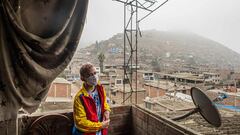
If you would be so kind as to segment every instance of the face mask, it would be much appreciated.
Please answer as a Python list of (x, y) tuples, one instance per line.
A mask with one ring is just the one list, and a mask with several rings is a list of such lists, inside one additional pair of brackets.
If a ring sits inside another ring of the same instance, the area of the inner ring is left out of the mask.
[(98, 76), (96, 75), (91, 75), (93, 76), (89, 76), (86, 80), (87, 83), (92, 86), (96, 86), (98, 82)]

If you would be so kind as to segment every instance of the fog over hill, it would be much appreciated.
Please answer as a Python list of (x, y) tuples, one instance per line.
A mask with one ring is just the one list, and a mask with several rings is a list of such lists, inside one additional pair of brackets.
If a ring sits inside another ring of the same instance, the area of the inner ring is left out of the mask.
[[(215, 66), (219, 68), (240, 68), (240, 54), (228, 48), (221, 44), (214, 41), (198, 35), (193, 33), (185, 32), (158, 31), (154, 30), (142, 31), (142, 37), (139, 37), (138, 46), (138, 50), (139, 64), (144, 64), (149, 65), (154, 60), (160, 61), (159, 63), (168, 61), (173, 63), (177, 61), (181, 61), (181, 63), (188, 64), (189, 60), (194, 62), (194, 64), (201, 65), (208, 65)], [(83, 53), (87, 51), (91, 54), (97, 54), (101, 52), (105, 54), (106, 57), (105, 64), (123, 64), (123, 34), (121, 33), (115, 35), (107, 40), (101, 41), (84, 48), (79, 49), (80, 53)], [(98, 63), (96, 55), (89, 55), (89, 57), (92, 57), (94, 63)]]

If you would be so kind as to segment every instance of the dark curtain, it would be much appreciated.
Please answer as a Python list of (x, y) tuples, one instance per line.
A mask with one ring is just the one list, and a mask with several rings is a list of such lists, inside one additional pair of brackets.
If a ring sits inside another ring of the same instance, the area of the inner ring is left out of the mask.
[(36, 110), (41, 102), (45, 98), (52, 81), (63, 71), (70, 61), (78, 45), (84, 24), (87, 10), (88, 0), (1, 0), (0, 15), (0, 95), (1, 103), (0, 108), (4, 116), (4, 119), (8, 119), (16, 116), (18, 109), (22, 108), (30, 113)]

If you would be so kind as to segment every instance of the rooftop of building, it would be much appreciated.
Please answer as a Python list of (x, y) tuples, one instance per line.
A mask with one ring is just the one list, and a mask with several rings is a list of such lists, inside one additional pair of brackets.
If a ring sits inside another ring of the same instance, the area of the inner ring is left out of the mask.
[(153, 71), (149, 70), (137, 70), (137, 72), (142, 73), (155, 73)]
[(210, 75), (219, 75), (219, 73), (207, 72), (203, 72), (203, 74)]
[(118, 85), (120, 86), (116, 86), (112, 88), (111, 87), (112, 91), (117, 91), (124, 92), (125, 90), (125, 93), (128, 93), (132, 91), (134, 92), (138, 91), (136, 92), (144, 92), (147, 90), (143, 88), (137, 88), (137, 91), (135, 87), (134, 86), (131, 90), (131, 87), (126, 85), (125, 84), (125, 88), (124, 90), (123, 85)]
[(52, 82), (55, 83), (66, 84), (70, 84), (72, 83), (63, 78), (59, 77), (58, 77)]
[(161, 111), (167, 110), (164, 108), (166, 108), (171, 111), (176, 111), (187, 110), (193, 108), (194, 106), (192, 102), (186, 102), (182, 100), (175, 98), (173, 98), (165, 96), (166, 97), (156, 99), (156, 104), (157, 104), (163, 108), (159, 108), (159, 111), (163, 110)]
[(154, 72), (154, 73), (162, 76), (166, 76), (172, 78), (176, 78), (189, 80), (196, 81), (204, 81), (201, 76), (198, 75), (200, 74), (185, 73), (187, 72), (181, 73), (175, 73), (171, 74), (158, 72)]
[(164, 80), (156, 80), (154, 81), (146, 82), (145, 85), (146, 85), (158, 88), (165, 90), (172, 91), (186, 90), (191, 88), (190, 86), (177, 84), (175, 85), (176, 84), (170, 81)]
[(227, 92), (222, 89), (209, 89), (211, 90), (207, 90), (206, 93), (212, 92), (213, 93), (224, 93), (228, 95), (235, 96), (236, 96), (240, 97), (240, 92), (239, 91), (237, 92)]
[[(185, 128), (189, 128), (201, 134), (208, 135), (220, 135), (218, 134), (225, 135), (235, 134), (234, 135), (240, 134), (240, 129), (239, 131), (240, 125), (240, 113), (233, 112), (228, 110), (220, 110), (221, 117), (222, 123), (221, 127), (217, 128), (211, 125), (205, 121), (199, 113), (195, 114), (192, 115), (184, 119), (177, 121), (177, 123), (185, 127)], [(187, 112), (185, 111), (179, 111), (173, 112), (158, 112), (159, 115), (164, 116), (168, 118), (172, 118), (178, 116), (176, 115), (181, 115)]]

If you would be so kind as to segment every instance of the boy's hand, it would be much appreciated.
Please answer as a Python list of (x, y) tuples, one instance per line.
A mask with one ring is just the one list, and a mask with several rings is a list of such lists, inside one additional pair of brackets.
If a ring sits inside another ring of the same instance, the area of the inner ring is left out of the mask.
[(102, 128), (108, 128), (110, 121), (111, 120), (105, 120), (107, 121), (103, 121), (102, 124)]
[(109, 113), (109, 111), (105, 111), (103, 117), (104, 117), (103, 120), (109, 120), (110, 111)]

